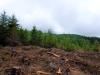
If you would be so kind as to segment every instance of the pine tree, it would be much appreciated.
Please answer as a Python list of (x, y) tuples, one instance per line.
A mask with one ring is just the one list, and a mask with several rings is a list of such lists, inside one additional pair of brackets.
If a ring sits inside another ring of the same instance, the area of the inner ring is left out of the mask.
[(48, 48), (54, 47), (55, 42), (52, 30), (49, 29), (47, 34), (46, 43), (46, 44)]
[(7, 34), (8, 26), (8, 15), (7, 17), (5, 10), (0, 16), (0, 44), (2, 45), (6, 45), (6, 40), (8, 33)]
[(33, 28), (31, 32), (31, 42), (34, 46), (35, 45), (41, 46), (42, 44), (42, 32), (37, 30), (35, 26), (33, 26)]
[(18, 31), (20, 42), (24, 44), (25, 45), (29, 43), (30, 39), (30, 35), (28, 30), (20, 28)]
[(17, 44), (18, 44), (18, 37), (19, 39), (18, 34), (18, 29), (19, 27), (18, 22), (15, 16), (13, 14), (12, 17), (9, 17), (8, 24), (8, 43), (12, 44), (10, 45)]

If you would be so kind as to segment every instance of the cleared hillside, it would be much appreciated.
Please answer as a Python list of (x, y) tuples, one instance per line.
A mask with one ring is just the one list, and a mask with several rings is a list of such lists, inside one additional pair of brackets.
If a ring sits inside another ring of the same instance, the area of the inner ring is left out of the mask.
[(30, 46), (22, 46), (20, 47), (13, 47), (15, 48), (9, 47), (5, 47), (0, 49), (0, 75), (100, 75), (100, 53), (98, 52), (66, 52), (63, 50), (54, 48), (50, 49), (40, 48), (42, 47)]

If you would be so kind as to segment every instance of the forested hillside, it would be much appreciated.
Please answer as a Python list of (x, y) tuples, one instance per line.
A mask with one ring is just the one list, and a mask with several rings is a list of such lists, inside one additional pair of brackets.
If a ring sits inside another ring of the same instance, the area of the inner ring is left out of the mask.
[(63, 49), (66, 51), (94, 51), (99, 52), (100, 50), (100, 38), (94, 37), (89, 37), (83, 36), (72, 34), (56, 34), (51, 31), (53, 30), (48, 30), (48, 32), (43, 32), (40, 30), (38, 30), (34, 25), (33, 28), (30, 32), (28, 29), (26, 29), (22, 28), (20, 24), (18, 24), (18, 21), (14, 15), (10, 16), (5, 13), (7, 12), (3, 12), (0, 16), (0, 45), (3, 46), (10, 46), (25, 45), (33, 45), (49, 48), (53, 48), (51, 47)]

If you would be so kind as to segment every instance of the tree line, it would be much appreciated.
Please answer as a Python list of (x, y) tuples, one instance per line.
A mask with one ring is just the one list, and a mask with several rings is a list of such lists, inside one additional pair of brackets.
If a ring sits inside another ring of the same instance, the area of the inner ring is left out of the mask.
[(100, 38), (94, 37), (87, 37), (78, 35), (70, 34), (55, 34), (50, 30), (47, 31), (49, 32), (42, 32), (42, 31), (37, 29), (36, 26), (33, 26), (32, 30), (29, 31), (29, 30), (22, 28), (20, 24), (18, 24), (18, 21), (14, 15), (10, 16), (5, 13), (7, 12), (2, 12), (4, 13), (0, 14), (0, 45), (3, 46), (10, 46), (25, 45), (32, 45), (39, 46), (47, 48), (58, 48), (63, 49), (67, 51), (96, 51), (96, 52), (100, 51)]

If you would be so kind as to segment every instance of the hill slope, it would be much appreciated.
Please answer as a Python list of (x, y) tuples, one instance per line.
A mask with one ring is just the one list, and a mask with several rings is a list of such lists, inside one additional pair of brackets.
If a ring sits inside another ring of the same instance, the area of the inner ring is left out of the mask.
[[(90, 37), (84, 36), (73, 34), (55, 34), (51, 35), (52, 37), (52, 39), (49, 39), (48, 43), (46, 43), (50, 46), (51, 43), (51, 46), (58, 48), (63, 49), (67, 51), (88, 51), (93, 52), (91, 51), (99, 52), (100, 50), (100, 38), (96, 37)], [(50, 41), (52, 42), (49, 42)]]
[(14, 47), (16, 48), (9, 47), (1, 48), (0, 51), (0, 75), (100, 75), (100, 53), (94, 52), (95, 53), (90, 52), (92, 53), (86, 52), (66, 52), (60, 49), (52, 48), (52, 51), (51, 49), (47, 49), (38, 47), (28, 46), (25, 46), (21, 47)]

